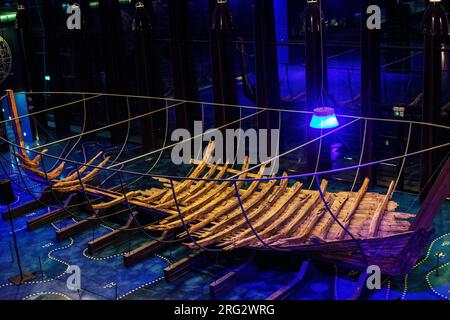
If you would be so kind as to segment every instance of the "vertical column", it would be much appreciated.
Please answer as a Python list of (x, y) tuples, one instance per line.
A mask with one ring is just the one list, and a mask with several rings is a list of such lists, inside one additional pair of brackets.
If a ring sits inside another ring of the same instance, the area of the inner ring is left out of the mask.
[[(132, 30), (134, 39), (135, 71), (135, 77), (137, 92), (139, 95), (161, 97), (163, 94), (159, 64), (160, 59), (158, 47), (152, 41), (153, 36), (152, 31), (151, 17), (152, 7), (151, 1), (135, 1), (135, 11), (132, 26)], [(161, 129), (165, 122), (164, 112), (159, 112), (141, 120), (143, 131), (143, 147), (146, 149), (155, 148), (157, 144), (157, 138), (161, 138), (162, 131)], [(164, 105), (163, 101), (154, 101), (140, 98), (139, 103), (142, 113), (146, 113), (153, 109), (160, 108)]]
[[(117, 0), (102, 0), (99, 6), (102, 24), (102, 53), (106, 77), (106, 90), (110, 93), (125, 93), (127, 90), (124, 80), (124, 74), (126, 74), (126, 67), (123, 61), (123, 51), (124, 49), (122, 36), (122, 18), (119, 1)], [(108, 97), (107, 102), (107, 109), (109, 113), (109, 123), (115, 123), (127, 119), (126, 109), (124, 100), (117, 97)], [(119, 144), (123, 143), (127, 124), (114, 126), (111, 130), (111, 139), (113, 144)]]
[[(326, 62), (323, 41), (323, 14), (321, 8), (320, 2), (316, 0), (308, 0), (304, 13), (305, 17), (305, 53), (306, 65), (305, 69), (306, 83), (306, 104), (307, 110), (311, 111), (321, 106), (325, 107), (326, 77)], [(319, 141), (308, 146), (306, 150), (307, 154), (306, 156), (308, 171), (315, 171), (319, 152)], [(317, 137), (320, 132), (316, 129), (310, 129), (306, 124), (306, 136), (308, 141)], [(321, 152), (322, 156), (329, 155), (329, 152)], [(326, 150), (327, 146), (323, 145), (321, 150)]]
[[(441, 115), (442, 99), (442, 74), (441, 47), (444, 37), (448, 36), (448, 22), (445, 10), (440, 0), (431, 0), (424, 14), (423, 24), (424, 42), (424, 72), (423, 77), (424, 85), (423, 92), (422, 121), (432, 123), (440, 123), (444, 120)], [(444, 150), (438, 150), (422, 154), (421, 183), (421, 201), (424, 200), (431, 189), (435, 180), (432, 176), (434, 171), (438, 168), (440, 162), (449, 149)], [(421, 148), (424, 149), (434, 146), (440, 143), (439, 130), (428, 126), (422, 126), (421, 137)]]
[[(211, 37), (211, 61), (213, 81), (213, 86), (214, 102), (224, 104), (236, 104), (237, 102), (235, 65), (233, 51), (233, 25), (232, 16), (226, 0), (210, 0), (211, 28), (210, 39)], [(238, 109), (222, 107), (214, 108), (216, 125), (217, 127), (234, 120), (238, 119), (239, 115)]]
[[(255, 36), (256, 58), (256, 105), (259, 107), (276, 107), (280, 101), (279, 79), (278, 72), (278, 63), (275, 26), (273, 0), (260, 0), (255, 2)], [(263, 112), (258, 118), (258, 127), (269, 129), (278, 127), (278, 113)]]
[[(46, 61), (47, 67), (44, 71), (46, 75), (50, 76), (51, 81), (46, 81), (45, 91), (54, 91), (58, 92), (63, 91), (63, 80), (61, 66), (61, 61), (59, 44), (58, 33), (59, 22), (64, 20), (65, 14), (62, 8), (61, 2), (54, 0), (42, 1), (43, 9), (43, 14), (45, 21), (45, 32), (47, 57)], [(54, 111), (54, 117), (56, 132), (60, 134), (66, 134), (70, 131), (69, 122), (69, 117), (67, 117), (67, 109), (62, 108)], [(61, 96), (55, 95), (49, 99), (50, 106), (54, 106), (60, 104), (62, 100)]]
[[(75, 77), (74, 90), (81, 92), (95, 92), (94, 88), (91, 87), (91, 79), (92, 61), (91, 57), (95, 54), (92, 49), (93, 48), (92, 39), (90, 32), (91, 23), (90, 18), (91, 11), (90, 9), (89, 0), (78, 0), (76, 1), (72, 1), (71, 5), (78, 4), (81, 10), (81, 29), (75, 29), (70, 31), (69, 34), (73, 40), (73, 51), (75, 70)], [(88, 131), (94, 129), (94, 118), (95, 114), (92, 108), (89, 108), (89, 101), (87, 101), (86, 125), (84, 130)], [(78, 110), (82, 110), (81, 105), (77, 106)]]
[[(168, 0), (170, 32), (170, 40), (174, 93), (174, 97), (177, 99), (198, 101), (198, 89), (197, 80), (192, 53), (192, 45), (190, 42), (189, 33), (188, 1)], [(201, 119), (201, 109), (197, 106), (186, 103), (176, 107), (176, 124), (178, 128), (186, 128), (193, 131), (193, 124), (194, 120)]]
[[(23, 89), (26, 91), (32, 91), (32, 77), (30, 67), (32, 63), (32, 33), (29, 18), (29, 12), (27, 8), (27, 4), (25, 0), (19, 0), (18, 2), (16, 20), (16, 25), (15, 25), (17, 37), (20, 47), (21, 58), (20, 60), (22, 65), (23, 71)], [(31, 130), (33, 137), (30, 138), (34, 139), (39, 136), (37, 131), (37, 127), (33, 121), (31, 121)], [(42, 117), (41, 116), (37, 116), (33, 118), (37, 121), (42, 121)], [(31, 103), (32, 96), (29, 96), (30, 101), (29, 105), (33, 105), (32, 101)], [(46, 123), (46, 121), (42, 122)]]
[[(367, 117), (374, 117), (374, 103), (378, 102), (380, 98), (380, 85), (381, 81), (380, 62), (380, 38), (381, 34), (380, 30), (375, 29), (371, 30), (367, 28), (366, 23), (368, 18), (367, 9), (370, 5), (379, 5), (379, 0), (361, 0), (361, 7), (361, 58), (361, 115)], [(374, 133), (373, 122), (367, 121), (366, 140), (362, 163), (372, 162), (374, 158), (373, 137)], [(376, 184), (375, 168), (371, 167), (366, 167), (360, 170), (362, 178), (368, 177), (372, 184)], [(361, 128), (361, 139), (364, 132)]]

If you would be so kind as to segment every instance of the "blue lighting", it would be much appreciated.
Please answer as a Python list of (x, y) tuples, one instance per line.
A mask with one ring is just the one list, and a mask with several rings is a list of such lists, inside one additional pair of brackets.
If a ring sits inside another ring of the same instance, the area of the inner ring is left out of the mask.
[(331, 108), (316, 108), (318, 109), (314, 109), (314, 113), (312, 118), (311, 120), (310, 127), (318, 129), (327, 129), (334, 128), (339, 126), (339, 123), (337, 119), (333, 109)]
[(44, 77), (45, 81), (50, 81), (51, 79), (50, 75), (45, 75)]

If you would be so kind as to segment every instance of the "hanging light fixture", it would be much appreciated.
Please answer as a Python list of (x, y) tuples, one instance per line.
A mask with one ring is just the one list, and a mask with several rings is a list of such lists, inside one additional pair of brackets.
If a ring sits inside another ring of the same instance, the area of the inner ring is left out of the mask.
[(212, 18), (211, 29), (214, 30), (232, 30), (233, 28), (233, 20), (231, 12), (228, 6), (227, 0), (217, 0), (215, 9), (214, 10)]
[(132, 31), (138, 31), (147, 32), (152, 29), (150, 18), (145, 8), (144, 2), (142, 1), (136, 1), (135, 6), (135, 12), (132, 23)]
[(313, 110), (313, 116), (310, 123), (310, 127), (318, 129), (327, 129), (334, 128), (339, 126), (339, 123), (336, 116), (333, 108), (327, 107), (321, 107)]

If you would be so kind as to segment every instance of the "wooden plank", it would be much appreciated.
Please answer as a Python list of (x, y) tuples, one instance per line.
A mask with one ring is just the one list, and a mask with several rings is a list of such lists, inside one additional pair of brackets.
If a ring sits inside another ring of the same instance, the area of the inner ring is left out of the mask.
[(136, 228), (137, 226), (135, 221), (139, 212), (133, 215), (135, 216), (130, 216), (125, 226), (120, 229), (114, 230), (110, 233), (104, 235), (88, 242), (88, 249), (90, 256), (110, 246), (121, 243), (128, 239), (140, 230)]
[[(190, 195), (185, 199), (184, 200), (185, 203), (191, 203), (198, 200), (203, 195), (208, 193), (213, 187), (217, 185), (217, 182), (212, 181), (207, 183), (206, 183), (205, 187)], [(215, 179), (222, 179), (226, 173), (226, 169), (228, 168), (228, 163), (226, 163), (224, 167), (220, 169), (218, 173), (215, 177)]]
[(243, 264), (234, 270), (229, 272), (223, 276), (216, 280), (212, 282), (209, 286), (210, 295), (214, 300), (221, 294), (228, 290), (236, 284), (237, 278), (241, 276), (249, 267), (252, 263), (254, 255), (253, 253), (248, 260)]
[(372, 217), (372, 218), (367, 236), (369, 238), (376, 237), (378, 232), (379, 227), (383, 218), (386, 207), (388, 203), (392, 196), (392, 194), (394, 190), (395, 184), (392, 180), (388, 189), (387, 193), (384, 198), (375, 211)]
[(99, 224), (100, 223), (96, 217), (94, 216), (89, 217), (89, 218), (82, 220), (56, 231), (56, 237), (59, 242), (66, 240), (71, 237), (89, 229)]
[(106, 209), (131, 199), (140, 194), (140, 192), (138, 191), (132, 191), (123, 195), (115, 197), (114, 199), (108, 202), (105, 202), (97, 204), (93, 204), (92, 207), (95, 211), (96, 210)]
[(188, 273), (190, 267), (211, 256), (210, 252), (202, 250), (199, 250), (195, 252), (164, 269), (164, 277), (167, 282), (172, 282)]
[(103, 168), (110, 159), (110, 157), (106, 157), (101, 163), (97, 165), (94, 169), (84, 176), (75, 180), (67, 181), (62, 181), (58, 182), (52, 186), (58, 191), (63, 192), (68, 192), (77, 190), (81, 188), (81, 184), (79, 183), (85, 183), (89, 181), (99, 172), (101, 168)]
[(64, 218), (70, 215), (70, 209), (67, 208), (70, 206), (73, 208), (74, 201), (78, 194), (74, 193), (69, 195), (69, 197), (65, 200), (63, 204), (63, 208), (59, 208), (51, 211), (41, 216), (31, 219), (27, 221), (27, 227), (29, 231), (35, 230), (52, 222), (58, 219)]
[(136, 230), (128, 230), (115, 230), (110, 233), (104, 235), (88, 242), (88, 251), (90, 255), (92, 255), (114, 245), (117, 245), (129, 239), (129, 238), (140, 231)]
[[(327, 212), (324, 204), (322, 203), (321, 205), (315, 208), (310, 216), (309, 220), (305, 220), (305, 225), (301, 225), (298, 231), (294, 234), (293, 238), (295, 238), (299, 241), (305, 241), (307, 237), (311, 234), (315, 227), (321, 219), (325, 214)], [(335, 197), (331, 194), (327, 194), (325, 200), (329, 206), (332, 206)], [(284, 238), (273, 244), (275, 245), (282, 246)]]
[[(318, 227), (317, 232), (316, 230), (312, 231), (312, 235), (311, 238), (315, 238), (320, 240), (318, 241), (325, 241), (326, 238), (329, 231), (331, 227), (335, 222), (334, 218), (327, 212), (328, 213), (325, 213), (327, 216), (322, 226)], [(350, 194), (346, 193), (342, 195), (338, 194), (336, 199), (334, 201), (333, 206), (329, 207), (337, 219), (339, 219), (339, 215), (342, 209), (345, 205), (349, 199), (349, 195)]]
[(92, 165), (97, 158), (104, 153), (101, 151), (96, 155), (85, 165), (81, 167), (70, 175), (60, 180), (60, 182), (65, 182), (72, 181), (76, 179), (77, 179), (76, 182), (80, 182), (78, 180), (78, 176), (88, 169), (88, 166)]
[[(239, 170), (231, 168), (226, 168), (226, 172), (233, 174), (241, 174), (243, 170)], [(250, 178), (257, 178), (258, 175), (250, 172), (248, 172), (247, 175)], [(219, 166), (218, 165), (217, 170), (221, 170), (225, 168), (223, 166)], [(211, 167), (213, 165), (211, 164), (207, 164), (207, 166)]]
[[(291, 210), (290, 214), (285, 218), (284, 223), (281, 224), (281, 229), (276, 229), (276, 234), (266, 241), (270, 243), (274, 243), (283, 238), (288, 238), (291, 233), (297, 230), (300, 224), (308, 218), (308, 217), (315, 208), (317, 204), (320, 199), (320, 195), (318, 191), (312, 191), (313, 193), (310, 200), (305, 204), (301, 201), (298, 202), (298, 209), (296, 205), (293, 210)], [(328, 183), (328, 180), (322, 180), (320, 188), (325, 196)], [(297, 211), (301, 206), (302, 208), (299, 213)]]
[[(258, 232), (269, 226), (271, 223), (276, 222), (277, 217), (285, 211), (291, 201), (300, 191), (302, 187), (302, 183), (296, 183), (286, 194), (281, 197), (276, 199), (272, 206), (268, 208), (268, 212), (264, 216), (263, 218), (256, 221), (253, 227)], [(256, 238), (251, 229), (248, 228), (243, 231), (232, 238), (224, 242), (225, 248), (226, 250), (230, 250), (236, 248), (242, 247), (248, 244)], [(273, 204), (270, 201), (268, 204), (269, 205)]]
[[(230, 213), (224, 212), (226, 215), (223, 220), (206, 231), (197, 242), (201, 245), (205, 246), (220, 241), (225, 237), (238, 230), (246, 225), (246, 221), (243, 215), (240, 206)], [(262, 191), (255, 198), (257, 199), (251, 199), (243, 204), (249, 219), (252, 220), (265, 210), (266, 206), (262, 206), (256, 210), (251, 210), (257, 205), (266, 197), (276, 183), (275, 181), (271, 181), (264, 186)], [(197, 228), (213, 222), (211, 221), (217, 217), (213, 217), (212, 219), (202, 220), (202, 223), (197, 225)], [(241, 218), (237, 223), (233, 223), (235, 219), (240, 217)], [(193, 248), (193, 244), (188, 244), (189, 247)]]
[[(185, 223), (189, 223), (202, 215), (207, 213), (228, 199), (235, 191), (234, 186), (230, 186), (225, 189), (220, 195), (212, 199), (207, 195), (200, 201), (193, 204), (187, 207), (181, 212), (184, 217)], [(175, 221), (168, 223), (165, 221), (160, 222), (160, 224), (156, 225), (150, 227), (151, 230), (167, 230), (181, 227), (183, 225), (179, 218)], [(243, 173), (239, 178), (241, 179), (245, 179), (247, 173)], [(249, 163), (248, 157), (243, 166), (248, 167)], [(237, 183), (238, 189), (242, 185), (241, 181)], [(220, 185), (229, 185), (229, 182), (224, 182)], [(194, 210), (202, 204), (205, 204), (198, 210)], [(198, 203), (201, 202), (201, 204)]]
[[(264, 231), (259, 232), (259, 237), (263, 238), (267, 236), (271, 236), (267, 239), (265, 239), (266, 243), (269, 242), (274, 241), (282, 237), (282, 232), (277, 234), (280, 227), (286, 226), (291, 216), (295, 214), (299, 209), (307, 205), (311, 201), (311, 197), (312, 193), (304, 194), (300, 191), (293, 197), (288, 206), (277, 219), (263, 230)], [(258, 246), (262, 245), (258, 239), (253, 235), (251, 241), (247, 245), (254, 246), (252, 245)]]
[[(369, 184), (370, 180), (367, 178), (365, 178), (363, 183), (357, 194), (355, 199), (354, 199), (351, 207), (347, 212), (343, 212), (342, 215), (342, 221), (340, 217), (339, 219), (341, 223), (341, 224), (347, 228), (349, 225), (353, 217), (359, 206), (367, 191)], [(341, 228), (336, 235), (334, 239), (338, 240), (343, 239), (346, 234), (345, 230)]]
[[(190, 232), (194, 232), (204, 227), (220, 217), (228, 214), (232, 215), (238, 213), (242, 213), (240, 208), (240, 206), (238, 210), (234, 210), (239, 206), (239, 202), (236, 196), (234, 196), (231, 201), (225, 203), (225, 204), (209, 213), (201, 219), (199, 223), (194, 224), (190, 226)], [(274, 185), (275, 185), (276, 181), (272, 181), (264, 185), (263, 191), (258, 194), (255, 199), (247, 202), (247, 200), (253, 195), (256, 188), (260, 185), (260, 181), (253, 181), (249, 187), (243, 193), (240, 197), (245, 207), (249, 210), (254, 206), (260, 202), (268, 193)], [(262, 173), (266, 167), (262, 165), (260, 172), (260, 177), (262, 177)], [(188, 235), (186, 233), (179, 236), (183, 237)]]
[[(195, 183), (192, 188), (185, 188), (185, 189), (179, 196), (177, 191), (177, 200), (179, 203), (183, 203), (183, 201), (193, 193), (195, 193), (202, 189), (205, 184), (206, 184), (206, 180), (203, 180), (199, 181), (195, 181)], [(170, 200), (168, 199), (163, 202), (155, 206), (155, 209), (168, 208), (170, 208), (176, 205), (175, 201), (172, 196)], [(215, 165), (201, 178), (204, 179), (208, 179), (212, 177), (212, 176), (216, 171), (217, 165)], [(161, 201), (162, 202), (162, 198)]]
[(288, 284), (282, 287), (270, 295), (266, 300), (271, 300), (269, 301), (278, 300), (282, 300), (288, 297), (295, 289), (301, 282), (303, 280), (306, 273), (310, 264), (310, 260), (306, 260), (304, 261), (303, 261), (300, 269), (298, 273), (295, 278), (288, 283)]
[[(210, 141), (206, 149), (203, 157), (201, 162), (197, 164), (197, 165), (193, 171), (189, 176), (189, 178), (197, 178), (204, 169), (206, 167), (207, 163), (211, 158), (216, 144), (212, 141)], [(179, 183), (175, 188), (175, 193), (180, 194), (186, 189), (190, 187), (194, 182), (194, 180), (188, 179)], [(169, 188), (163, 196), (159, 200), (159, 204), (162, 204), (174, 197), (173, 196), (171, 188)]]
[(175, 245), (174, 238), (174, 232), (166, 232), (157, 240), (161, 240), (159, 241), (153, 240), (149, 242), (144, 244), (137, 248), (127, 253), (123, 257), (124, 264), (127, 268), (133, 266), (151, 256), (152, 256), (156, 253), (160, 252), (171, 246)]

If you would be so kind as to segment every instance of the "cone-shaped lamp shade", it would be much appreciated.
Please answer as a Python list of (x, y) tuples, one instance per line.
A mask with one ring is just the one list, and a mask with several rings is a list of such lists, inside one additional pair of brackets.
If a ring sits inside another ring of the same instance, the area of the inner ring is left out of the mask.
[(334, 108), (324, 107), (320, 107), (322, 108), (318, 108), (314, 109), (313, 116), (311, 120), (310, 127), (318, 129), (327, 129), (334, 128), (339, 126), (339, 123), (334, 112)]

